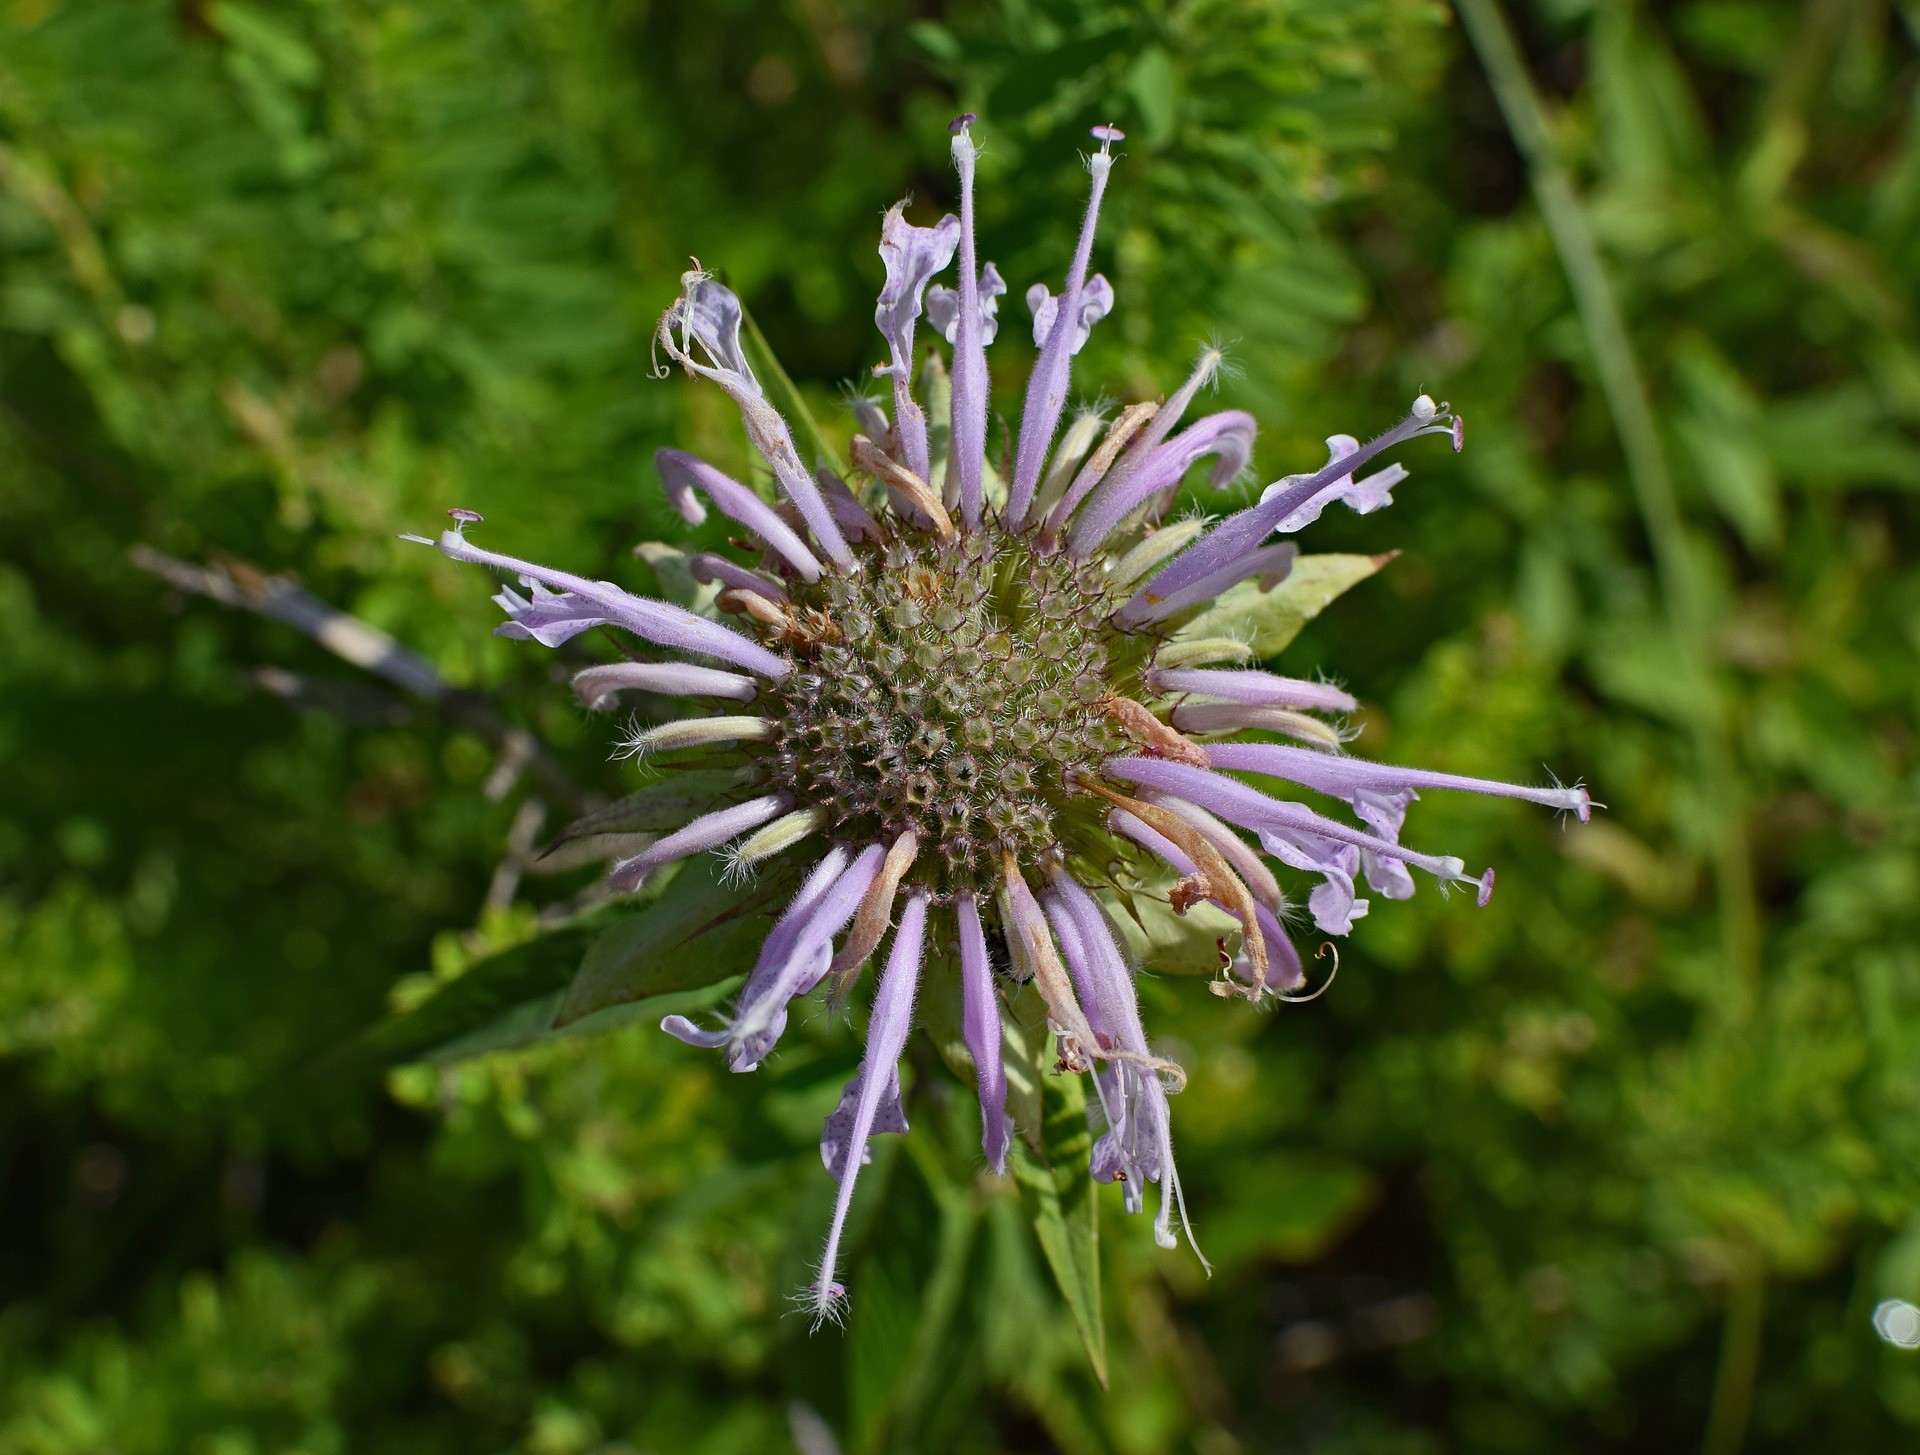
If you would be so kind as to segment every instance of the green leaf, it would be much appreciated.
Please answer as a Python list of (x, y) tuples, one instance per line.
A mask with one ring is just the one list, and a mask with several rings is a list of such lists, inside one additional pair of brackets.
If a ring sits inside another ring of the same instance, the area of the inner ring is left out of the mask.
[(1041, 1066), (1050, 1045), (1043, 1021), (1023, 1038), (1022, 1073), (1039, 1087), (1041, 1118), (1037, 1137), (1014, 1139), (1011, 1171), (1036, 1237), (1074, 1321), (1096, 1379), (1105, 1388), (1108, 1378), (1100, 1283), (1096, 1187), (1088, 1169), (1093, 1137), (1087, 1121), (1084, 1085), (1080, 1077), (1052, 1074)]
[(561, 989), (514, 1007), (479, 1029), (433, 1046), (409, 1059), (428, 1064), (447, 1064), (494, 1052), (518, 1049), (538, 1043), (607, 1033), (634, 1024), (656, 1022), (663, 1015), (701, 1011), (723, 999), (742, 979), (736, 975), (708, 987), (682, 992), (664, 994), (607, 1008), (561, 1025), (555, 1023), (565, 994)]
[(1237, 942), (1242, 930), (1237, 918), (1209, 903), (1196, 904), (1184, 915), (1176, 913), (1167, 901), (1141, 893), (1122, 897), (1102, 894), (1111, 912), (1109, 917), (1121, 931), (1132, 963), (1147, 973), (1176, 976), (1213, 976), (1222, 970), (1221, 944)]
[(561, 928), (472, 964), (465, 972), (416, 1007), (375, 1024), (325, 1063), (395, 1065), (421, 1059), (438, 1047), (479, 1034), (503, 1018), (556, 995), (603, 927), (603, 921)]
[(1136, 103), (1143, 130), (1142, 142), (1155, 147), (1165, 145), (1177, 132), (1181, 102), (1181, 77), (1174, 59), (1163, 46), (1150, 46), (1143, 50), (1129, 71), (1125, 85)]
[(565, 826), (547, 851), (589, 835), (667, 831), (677, 829), (714, 805), (714, 801), (739, 781), (739, 775), (732, 770), (692, 770), (680, 772), (593, 811)]
[(608, 1007), (703, 987), (748, 970), (770, 926), (776, 886), (766, 882), (747, 892), (722, 883), (722, 865), (714, 855), (704, 855), (682, 864), (656, 899), (614, 924), (593, 941), (565, 994), (554, 1022), (556, 1028)]
[(1182, 626), (1175, 640), (1232, 634), (1250, 642), (1258, 659), (1273, 656), (1290, 644), (1307, 622), (1313, 619), (1332, 601), (1385, 566), (1398, 552), (1376, 555), (1326, 554), (1298, 557), (1287, 577), (1268, 591), (1256, 581), (1245, 581), (1231, 588), (1198, 617)]

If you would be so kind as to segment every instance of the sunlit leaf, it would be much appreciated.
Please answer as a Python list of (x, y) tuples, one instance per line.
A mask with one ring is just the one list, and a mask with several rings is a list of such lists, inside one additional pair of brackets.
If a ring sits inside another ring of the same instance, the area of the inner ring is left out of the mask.
[(1278, 654), (1332, 601), (1385, 566), (1396, 553), (1376, 555), (1330, 554), (1300, 556), (1285, 579), (1269, 590), (1256, 581), (1241, 582), (1220, 596), (1215, 604), (1181, 628), (1177, 636), (1187, 639), (1226, 635), (1249, 641), (1258, 659)]
[(1165, 899), (1142, 892), (1124, 897), (1108, 896), (1110, 919), (1121, 931), (1130, 962), (1146, 973), (1175, 976), (1213, 976), (1223, 969), (1222, 948), (1236, 946), (1242, 929), (1237, 919), (1210, 903), (1195, 904), (1185, 915), (1176, 913)]

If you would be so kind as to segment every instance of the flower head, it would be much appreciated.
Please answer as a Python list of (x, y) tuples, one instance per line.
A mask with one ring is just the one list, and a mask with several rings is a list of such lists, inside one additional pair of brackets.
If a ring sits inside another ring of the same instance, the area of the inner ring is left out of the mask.
[[(1378, 457), (1423, 434), (1462, 437), (1451, 410), (1422, 395), (1403, 420), (1367, 443), (1336, 434), (1324, 467), (1272, 483), (1253, 505), (1216, 523), (1159, 519), (1190, 468), (1208, 459), (1213, 485), (1229, 483), (1250, 461), (1255, 421), (1234, 409), (1185, 420), (1221, 363), (1210, 347), (1169, 399), (1064, 419), (1076, 354), (1116, 299), (1089, 265), (1119, 130), (1096, 127), (1089, 203), (1063, 286), (1029, 290), (1037, 355), (1006, 456), (988, 449), (988, 364), (1004, 282), (975, 250), (972, 116), (953, 126), (962, 211), (926, 228), (888, 211), (879, 242), (887, 276), (876, 310), (893, 410), (862, 400), (847, 473), (807, 466), (742, 349), (740, 300), (696, 264), (657, 329), (660, 350), (730, 395), (779, 492), (775, 500), (678, 449), (655, 457), (669, 500), (693, 523), (715, 506), (750, 538), (746, 555), (691, 557), (693, 576), (719, 589), (709, 615), (478, 547), (466, 538), (479, 517), (462, 511), (436, 544), (449, 557), (507, 572), (501, 634), (554, 647), (599, 625), (637, 636), (661, 657), (586, 668), (574, 683), (590, 708), (636, 692), (715, 705), (632, 734), (625, 747), (674, 767), (717, 749), (745, 760), (708, 809), (611, 867), (613, 886), (632, 891), (678, 859), (718, 850), (737, 875), (779, 864), (798, 883), (725, 1020), (710, 1027), (673, 1015), (662, 1029), (749, 1072), (775, 1051), (796, 1000), (819, 992), (843, 1002), (891, 932), (873, 995), (864, 1060), (824, 1129), (821, 1156), (840, 1189), (810, 1305), (818, 1318), (837, 1315), (841, 1232), (871, 1137), (906, 1130), (898, 1069), (931, 943), (952, 945), (990, 1166), (1003, 1171), (1013, 1142), (1002, 1053), (1001, 999), (1011, 981), (1031, 982), (1045, 1006), (1061, 1073), (1091, 1073), (1100, 1123), (1090, 1174), (1122, 1184), (1130, 1211), (1160, 1188), (1156, 1235), (1168, 1247), (1188, 1220), (1174, 1159), (1170, 1103), (1185, 1077), (1148, 1039), (1129, 962), (1108, 899), (1117, 892), (1155, 896), (1181, 914), (1207, 902), (1233, 918), (1215, 989), (1253, 999), (1291, 999), (1304, 974), (1285, 922), (1294, 912), (1267, 860), (1310, 877), (1305, 910), (1319, 932), (1344, 936), (1376, 895), (1407, 898), (1419, 872), (1488, 900), (1494, 875), (1400, 843), (1405, 815), (1420, 791), (1455, 789), (1515, 797), (1588, 816), (1583, 788), (1525, 787), (1362, 761), (1344, 753), (1341, 721), (1357, 704), (1339, 688), (1238, 665), (1250, 653), (1237, 639), (1183, 630), (1225, 592), (1270, 589), (1294, 567), (1293, 533), (1337, 501), (1362, 514), (1385, 506), (1407, 471)], [(916, 324), (923, 314), (952, 348), (949, 368), (915, 372)], [(1350, 807), (1350, 822), (1246, 780), (1302, 787)], [(931, 284), (958, 259), (956, 286)]]

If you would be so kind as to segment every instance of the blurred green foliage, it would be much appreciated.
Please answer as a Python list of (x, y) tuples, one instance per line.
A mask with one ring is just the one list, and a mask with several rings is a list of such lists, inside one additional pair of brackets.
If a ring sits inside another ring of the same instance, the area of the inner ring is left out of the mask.
[[(1523, 74), (1494, 96), (1489, 35), (1420, 0), (1097, 0), (370, 3), (366, 0), (14, 0), (0, 11), (0, 851), (1, 1452), (761, 1451), (792, 1448), (790, 1402), (815, 1409), (847, 1451), (1332, 1452), (1899, 1449), (1920, 1424), (1920, 1359), (1874, 1337), (1876, 1301), (1920, 1297), (1920, 568), (1918, 11), (1878, 0), (1540, 1), (1511, 11)], [(848, 1028), (813, 1024), (758, 1076), (739, 1079), (643, 1026), (379, 1075), (329, 1052), (531, 931), (536, 907), (585, 881), (488, 894), (526, 789), (488, 792), (497, 754), (473, 715), (388, 693), (289, 628), (186, 597), (129, 564), (131, 547), (255, 563), (389, 631), (547, 743), (580, 784), (618, 793), (605, 724), (569, 709), (545, 654), (494, 641), (484, 583), (392, 538), (469, 505), (524, 554), (639, 580), (632, 542), (685, 539), (646, 463), (665, 442), (742, 460), (739, 434), (711, 394), (649, 378), (648, 334), (690, 252), (731, 278), (820, 417), (871, 363), (876, 218), (897, 195), (947, 204), (946, 119), (983, 112), (983, 239), (1015, 287), (1057, 271), (1078, 212), (1084, 126), (1111, 117), (1130, 130), (1100, 254), (1122, 300), (1079, 377), (1150, 397), (1210, 330), (1237, 341), (1234, 397), (1262, 414), (1261, 478), (1317, 460), (1318, 435), (1372, 432), (1425, 387), (1470, 419), (1460, 461), (1423, 454), (1389, 515), (1317, 525), (1311, 549), (1405, 553), (1309, 627), (1282, 661), (1339, 674), (1367, 702), (1366, 752), (1490, 776), (1583, 775), (1611, 809), (1575, 830), (1501, 803), (1426, 801), (1418, 837), (1501, 869), (1487, 911), (1429, 894), (1366, 920), (1325, 1000), (1261, 1017), (1170, 979), (1144, 985), (1149, 1021), (1194, 1074), (1175, 1111), (1187, 1190), (1215, 1278), (1103, 1207), (1108, 1393), (1098, 1390), (1018, 1198), (977, 1175), (965, 1095), (915, 1047), (914, 1136), (881, 1152), (857, 1202), (851, 1328), (813, 1339), (784, 1310), (826, 1222), (816, 1131), (857, 1054)], [(1637, 456), (1616, 384), (1637, 371), (1654, 408)], [(1537, 90), (1544, 142), (1523, 155), (1524, 110)]]

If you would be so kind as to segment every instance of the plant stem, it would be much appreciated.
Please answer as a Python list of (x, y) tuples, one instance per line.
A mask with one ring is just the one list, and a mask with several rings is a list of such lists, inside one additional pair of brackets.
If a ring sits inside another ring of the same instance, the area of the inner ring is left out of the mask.
[(1750, 1412), (1758, 1372), (1764, 1302), (1764, 1277), (1757, 1263), (1746, 1267), (1734, 1281), (1725, 1317), (1719, 1362), (1701, 1455), (1736, 1455), (1742, 1444)]
[(1487, 76), (1509, 130), (1528, 168), (1530, 186), (1570, 287), (1621, 446), (1669, 622), (1679, 667), (1691, 681), (1690, 724), (1701, 773), (1715, 819), (1714, 868), (1730, 996), (1722, 1012), (1736, 1025), (1750, 1016), (1757, 991), (1759, 930), (1741, 784), (1707, 647), (1712, 624), (1645, 384), (1625, 320), (1567, 168), (1558, 154), (1537, 94), (1496, 0), (1455, 0), (1466, 32)]

